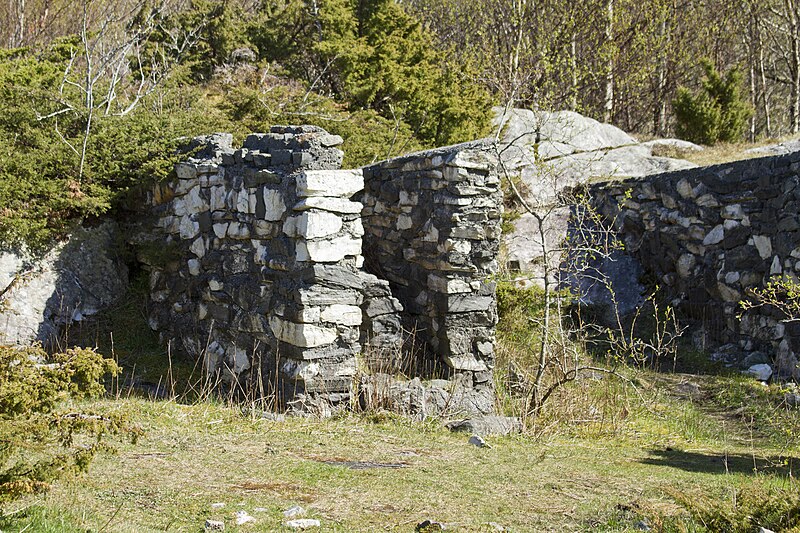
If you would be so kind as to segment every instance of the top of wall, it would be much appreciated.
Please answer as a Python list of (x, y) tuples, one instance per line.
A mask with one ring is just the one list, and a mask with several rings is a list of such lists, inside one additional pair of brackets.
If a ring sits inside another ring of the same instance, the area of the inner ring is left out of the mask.
[(301, 126), (273, 126), (268, 133), (253, 133), (246, 137), (241, 148), (233, 148), (233, 136), (228, 133), (217, 133), (193, 139), (185, 149), (194, 152), (189, 162), (208, 161), (230, 165), (246, 163), (256, 167), (289, 172), (299, 169), (316, 170), (341, 168), (344, 153), (337, 147), (343, 143), (342, 137), (330, 134), (317, 126), (305, 125)]
[(727, 188), (744, 181), (750, 181), (766, 173), (772, 173), (774, 169), (787, 168), (796, 163), (800, 163), (800, 151), (778, 156), (771, 156), (748, 159), (695, 168), (679, 170), (658, 174), (631, 178), (615, 181), (600, 182), (590, 185), (593, 190), (600, 190), (622, 184), (649, 183), (655, 184), (676, 181), (688, 177), (698, 177), (709, 187), (717, 193), (725, 193)]
[(493, 140), (487, 138), (478, 140), (416, 152), (364, 166), (365, 169), (376, 167), (384, 169), (427, 170), (444, 166), (458, 166), (466, 168), (473, 168), (488, 171), (491, 167), (487, 160), (470, 158), (467, 154), (474, 151), (486, 152), (492, 150)]

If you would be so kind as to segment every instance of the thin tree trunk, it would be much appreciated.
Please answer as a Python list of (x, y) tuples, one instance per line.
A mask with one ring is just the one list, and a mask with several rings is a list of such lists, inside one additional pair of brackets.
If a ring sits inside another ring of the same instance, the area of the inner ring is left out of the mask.
[(571, 86), (570, 103), (570, 109), (573, 111), (577, 111), (578, 101), (578, 84), (577, 61), (577, 52), (576, 35), (574, 31), (571, 36), (570, 51)]
[(792, 134), (796, 134), (800, 129), (800, 30), (798, 27), (798, 17), (796, 0), (784, 0), (784, 5), (787, 17), (790, 27), (789, 37), (790, 41), (791, 63), (789, 66), (789, 70), (791, 78), (790, 95), (790, 130)]
[(613, 50), (614, 30), (613, 26), (614, 20), (614, 0), (607, 0), (606, 6), (607, 16), (605, 31), (605, 42), (608, 55), (607, 59), (605, 81), (604, 112), (603, 116), (605, 122), (609, 123), (613, 120), (614, 108), (614, 55)]
[(761, 83), (761, 94), (763, 110), (765, 118), (765, 131), (768, 138), (772, 138), (771, 111), (769, 100), (768, 89), (765, 68), (763, 37), (759, 30), (759, 67)]
[(9, 46), (12, 48), (23, 46), (26, 34), (25, 29), (25, 11), (26, 7), (25, 0), (9, 0), (9, 14), (15, 17), (15, 24), (13, 32), (10, 36)]

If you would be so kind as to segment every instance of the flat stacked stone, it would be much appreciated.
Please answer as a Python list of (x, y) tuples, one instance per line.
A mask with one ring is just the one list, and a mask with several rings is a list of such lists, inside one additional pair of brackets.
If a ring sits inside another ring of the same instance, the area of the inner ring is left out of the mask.
[[(496, 271), (502, 198), (493, 158), (486, 144), (472, 143), (414, 155), (362, 169), (340, 170), (342, 139), (312, 126), (271, 128), (270, 133), (249, 135), (241, 148), (233, 149), (231, 136), (223, 133), (196, 139), (189, 146), (194, 155), (176, 166), (176, 178), (155, 188), (152, 199), (157, 220), (157, 243), (163, 244), (163, 260), (151, 262), (151, 327), (203, 362), (206, 370), (235, 380), (258, 377), (267, 393), (274, 392), (283, 404), (305, 408), (350, 400), (357, 370), (410, 374), (426, 367), (417, 360), (421, 342), (444, 368), (444, 374), (458, 374), (458, 396), (472, 413), (492, 410), (491, 377), (496, 309), (492, 274)], [(361, 251), (365, 249), (373, 265), (366, 269)], [(370, 185), (362, 195), (367, 175)]]
[(389, 281), (393, 292), (403, 306), (404, 326), (415, 336), (418, 345), (440, 363), (444, 374), (468, 373), (475, 388), (491, 388), (491, 370), (494, 365), (494, 330), (497, 320), (494, 283), (489, 279), (497, 270), (502, 198), (496, 169), (497, 163), (488, 144), (477, 142), (423, 152), (365, 167), (364, 218), (364, 249), (368, 269)]
[(739, 302), (747, 298), (748, 290), (762, 287), (772, 279), (786, 277), (797, 280), (800, 264), (800, 151), (783, 156), (748, 160), (593, 186), (591, 192), (596, 206), (615, 226), (628, 252), (634, 255), (665, 291), (669, 301), (677, 307), (682, 319), (702, 329), (696, 337), (711, 340), (714, 345), (735, 345), (741, 354), (763, 351), (771, 353), (780, 374), (800, 380), (800, 369), (795, 353), (800, 351), (800, 331), (794, 322), (784, 322), (779, 314), (767, 307), (757, 308), (742, 314)]

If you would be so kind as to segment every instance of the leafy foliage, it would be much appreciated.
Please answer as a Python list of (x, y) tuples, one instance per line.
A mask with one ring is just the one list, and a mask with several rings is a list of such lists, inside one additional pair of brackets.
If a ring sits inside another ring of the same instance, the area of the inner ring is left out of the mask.
[(75, 348), (49, 356), (40, 348), (17, 349), (9, 347), (0, 347), (0, 501), (14, 499), (25, 494), (45, 490), (51, 482), (63, 476), (86, 470), (97, 452), (109, 449), (103, 441), (104, 435), (125, 430), (123, 420), (94, 413), (58, 411), (58, 407), (68, 400), (95, 398), (106, 392), (101, 380), (108, 375), (115, 375), (121, 370), (114, 362), (89, 349)]
[(732, 142), (742, 139), (748, 120), (753, 112), (740, 93), (742, 78), (738, 68), (730, 68), (723, 78), (710, 61), (706, 60), (702, 64), (705, 74), (700, 92), (694, 93), (684, 87), (678, 89), (677, 96), (673, 104), (676, 117), (676, 132), (679, 137), (693, 142), (710, 145), (720, 142)]
[[(313, 87), (317, 84), (346, 103), (351, 111), (371, 109), (390, 121), (408, 123), (416, 136), (425, 142), (440, 145), (473, 139), (485, 134), (489, 125), (490, 99), (486, 90), (473, 81), (475, 72), (468, 64), (456, 64), (434, 45), (433, 36), (399, 4), (389, 0), (371, 0), (360, 2), (349, 0), (324, 0), (316, 11), (303, 9), (301, 0), (284, 3), (264, 3), (258, 25), (250, 25), (251, 40), (259, 47), (260, 57), (270, 61), (281, 61), (293, 76), (303, 79)], [(263, 24), (264, 19), (276, 22), (284, 31), (276, 32), (273, 24)], [(294, 44), (286, 43), (286, 35), (292, 35)]]

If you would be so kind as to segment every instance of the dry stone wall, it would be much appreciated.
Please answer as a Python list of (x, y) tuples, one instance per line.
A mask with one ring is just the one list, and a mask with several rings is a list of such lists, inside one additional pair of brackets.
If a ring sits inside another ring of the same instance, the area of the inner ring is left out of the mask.
[[(352, 399), (361, 374), (430, 369), (414, 361), (423, 356), (440, 361), (445, 377), (458, 377), (458, 382), (439, 383), (439, 391), (432, 393), (419, 381), (403, 393), (408, 403), (436, 403), (439, 411), (457, 399), (465, 411), (486, 412), (492, 410), (491, 375), (496, 314), (493, 283), (487, 280), (496, 268), (501, 200), (493, 161), (482, 144), (457, 146), (354, 170), (341, 170), (341, 139), (313, 126), (271, 128), (270, 133), (248, 135), (242, 148), (233, 148), (231, 135), (219, 134), (194, 140), (195, 155), (176, 166), (176, 179), (158, 186), (153, 195), (156, 228), (147, 262), (151, 270), (151, 326), (175, 346), (202, 360), (207, 371), (239, 380), (259, 376), (281, 403), (302, 407), (336, 404)], [(372, 268), (365, 268), (362, 250), (379, 251)]]
[(592, 186), (591, 195), (602, 213), (613, 222), (628, 252), (637, 258), (651, 278), (651, 284), (659, 286), (684, 319), (694, 325), (694, 338), (698, 348), (710, 349), (730, 363), (774, 362), (777, 369), (784, 377), (800, 378), (796, 354), (800, 352), (800, 333), (796, 323), (783, 321), (781, 316), (769, 308), (759, 308), (741, 315), (740, 301), (746, 297), (747, 289), (761, 287), (773, 277), (787, 276), (797, 280), (800, 265), (800, 151), (786, 156), (756, 159)]
[(496, 170), (497, 162), (487, 144), (477, 143), (426, 152), (377, 164), (364, 169), (366, 188), (363, 196), (365, 233), (364, 250), (368, 268), (389, 281), (395, 294), (405, 309), (405, 328), (414, 333), (418, 349), (443, 357), (449, 371), (467, 372), (476, 388), (491, 387), (491, 370), (494, 365), (494, 334), (496, 322), (495, 284), (490, 278), (497, 271), (502, 195)]

